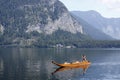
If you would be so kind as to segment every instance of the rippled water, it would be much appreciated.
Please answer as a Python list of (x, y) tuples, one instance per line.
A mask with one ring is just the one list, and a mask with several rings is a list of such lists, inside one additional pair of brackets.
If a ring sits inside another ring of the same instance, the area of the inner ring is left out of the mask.
[[(0, 48), (0, 80), (120, 80), (120, 49), (49, 49), (31, 48)], [(81, 60), (81, 55), (84, 54), (87, 56), (88, 60), (92, 62), (91, 66), (89, 67), (84, 75), (82, 73), (82, 69), (76, 68), (78, 69), (71, 69), (59, 72), (56, 72), (56, 73), (52, 75), (51, 73), (55, 71), (58, 67), (50, 62), (53, 60), (60, 63), (64, 63), (65, 61), (70, 62), (76, 61), (77, 60)]]

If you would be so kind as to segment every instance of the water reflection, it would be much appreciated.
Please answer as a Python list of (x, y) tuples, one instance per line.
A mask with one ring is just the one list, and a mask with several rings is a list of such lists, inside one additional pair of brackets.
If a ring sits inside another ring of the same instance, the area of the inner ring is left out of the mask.
[[(48, 49), (30, 48), (0, 48), (0, 80), (71, 80), (69, 79), (74, 80), (120, 80), (120, 58), (119, 49), (118, 51), (106, 50), (89, 50), (73, 49), (63, 49), (59, 50), (53, 49)], [(51, 63), (51, 60), (54, 60), (58, 62), (62, 63), (65, 61), (69, 62), (73, 62), (77, 60), (80, 61), (81, 57), (81, 54), (85, 54), (92, 63), (92, 64), (88, 69), (86, 68), (62, 68), (56, 69), (55, 65)], [(87, 70), (86, 74), (83, 76), (81, 76), (82, 73), (86, 71)], [(52, 71), (54, 75), (51, 75)]]
[(82, 74), (85, 74), (87, 69), (88, 69), (89, 65), (87, 65), (85, 66), (73, 67), (60, 67), (55, 70), (55, 71), (51, 73), (53, 75), (57, 72), (59, 72), (67, 70), (78, 69), (82, 69)]
[(4, 65), (4, 63), (2, 59), (0, 57), (0, 75), (3, 75), (4, 67), (3, 63)]

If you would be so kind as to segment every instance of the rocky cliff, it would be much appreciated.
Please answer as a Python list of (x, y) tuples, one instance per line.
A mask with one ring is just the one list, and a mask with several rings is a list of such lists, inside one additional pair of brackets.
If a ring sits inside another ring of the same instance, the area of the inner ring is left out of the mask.
[(2, 36), (4, 32), (4, 28), (1, 24), (0, 26), (0, 33)]
[[(53, 35), (51, 34), (56, 33), (57, 30), (61, 30), (69, 33), (73, 35), (77, 34), (78, 32), (81, 36), (84, 33), (82, 27), (70, 14), (65, 6), (60, 1), (56, 0), (1, 0), (0, 3), (0, 21), (1, 25), (0, 28), (0, 32), (1, 32), (3, 36), (0, 39), (5, 39), (1, 42), (1, 44), (6, 43), (13, 44), (17, 44), (24, 45), (25, 42), (27, 46), (28, 45), (31, 45), (38, 42), (40, 40), (49, 35)], [(41, 37), (41, 34), (46, 36), (42, 37)], [(80, 36), (79, 38), (81, 39)], [(4, 35), (4, 38), (3, 37)]]

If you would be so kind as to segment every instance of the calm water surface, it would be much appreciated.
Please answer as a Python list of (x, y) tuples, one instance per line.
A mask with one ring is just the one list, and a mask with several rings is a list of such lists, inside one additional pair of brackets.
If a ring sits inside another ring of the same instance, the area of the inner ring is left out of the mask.
[[(120, 80), (120, 49), (49, 49), (31, 48), (0, 48), (0, 80)], [(58, 72), (53, 75), (51, 73), (55, 71), (58, 67), (51, 63), (52, 60), (57, 61), (55, 62), (63, 63), (66, 61), (70, 62), (78, 60), (81, 60), (81, 55), (84, 54), (87, 56), (87, 57), (92, 63), (90, 67), (87, 70), (86, 74), (83, 75), (81, 69), (77, 69), (67, 70), (60, 72)]]

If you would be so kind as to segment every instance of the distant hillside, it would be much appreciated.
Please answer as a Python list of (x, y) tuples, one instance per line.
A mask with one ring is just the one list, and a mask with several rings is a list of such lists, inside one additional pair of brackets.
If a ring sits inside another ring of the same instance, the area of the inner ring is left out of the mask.
[(79, 11), (77, 12), (78, 11), (73, 12), (75, 11), (71, 12), (71, 13), (73, 16), (74, 17), (75, 17), (78, 22), (79, 20), (79, 22), (83, 27), (84, 32), (88, 35), (92, 37), (93, 39), (98, 40), (112, 40), (114, 39), (110, 36), (106, 34), (92, 25), (88, 22), (83, 19), (85, 18), (81, 18), (80, 14), (79, 16)]
[(112, 37), (119, 40), (120, 38), (120, 18), (106, 18), (101, 16), (98, 12), (94, 11), (74, 11), (71, 13), (73, 13), (77, 16), (78, 16), (85, 21), (95, 28), (99, 30)]

